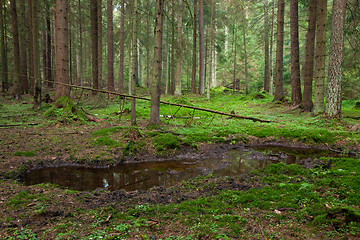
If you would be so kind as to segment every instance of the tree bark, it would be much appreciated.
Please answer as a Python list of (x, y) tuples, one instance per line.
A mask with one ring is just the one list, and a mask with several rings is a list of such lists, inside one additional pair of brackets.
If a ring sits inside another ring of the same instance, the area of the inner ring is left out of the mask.
[(52, 49), (51, 42), (51, 30), (50, 13), (50, 9), (49, 5), (47, 5), (45, 21), (44, 41), (44, 50), (43, 48), (44, 54), (43, 64), (44, 70), (44, 80), (46, 80), (47, 86), (51, 88), (53, 87), (52, 70), (51, 62), (52, 56), (51, 57), (52, 52), (51, 47)]
[(163, 10), (164, 0), (156, 0), (155, 18), (155, 22), (154, 39), (155, 39), (154, 46), (154, 75), (151, 84), (151, 105), (150, 120), (150, 124), (160, 125), (160, 118), (159, 114), (160, 110), (160, 98), (161, 94), (160, 89), (161, 78), (162, 66), (162, 46), (163, 24)]
[(191, 92), (192, 94), (196, 94), (196, 80), (197, 62), (197, 3), (198, 5), (197, 0), (194, 0), (193, 5), (194, 9), (193, 22), (193, 44), (192, 63), (192, 71), (191, 88)]
[(315, 38), (316, 20), (317, 8), (317, 4), (318, 0), (310, 0), (309, 7), (309, 13), (308, 28), (306, 44), (306, 48), (304, 68), (304, 91), (303, 95), (302, 108), (306, 111), (311, 112), (313, 107), (312, 96), (313, 73), (314, 67), (314, 54)]
[(334, 0), (333, 3), (332, 26), (331, 39), (330, 46), (329, 59), (328, 78), (328, 82), (326, 96), (325, 115), (330, 118), (336, 118), (341, 117), (341, 105), (342, 99), (341, 94), (341, 90), (343, 74), (343, 65), (344, 32), (344, 28), (346, 8), (346, 0)]
[[(133, 18), (132, 27), (133, 27), (132, 34), (132, 68), (131, 87), (131, 94), (133, 97), (136, 93), (137, 72), (137, 22), (138, 0), (133, 0), (133, 15), (132, 13)], [(131, 125), (134, 126), (137, 124), (136, 121), (136, 103), (135, 98), (132, 98), (131, 103)]]
[(119, 66), (120, 64), (119, 73), (119, 91), (121, 92), (123, 91), (124, 73), (124, 47), (125, 43), (124, 36), (125, 18), (125, 0), (121, 0), (121, 6), (120, 13), (121, 11), (120, 24), (120, 40), (119, 44), (120, 52)]
[(147, 1), (147, 9), (146, 28), (146, 33), (147, 37), (146, 50), (146, 78), (144, 82), (144, 87), (147, 88), (148, 93), (149, 91), (149, 86), (151, 85), (150, 80), (150, 38), (151, 40), (150, 33), (150, 1)]
[(19, 3), (18, 7), (19, 17), (19, 32), (20, 62), (20, 73), (21, 93), (23, 93), (28, 92), (29, 88), (28, 75), (27, 67), (28, 69), (27, 60), (27, 55), (26, 48), (27, 42), (26, 44), (27, 34), (26, 36), (27, 30), (26, 24), (25, 5), (25, 1), (21, 0)]
[(2, 86), (2, 90), (3, 92), (7, 92), (9, 89), (8, 73), (7, 54), (7, 48), (5, 42), (5, 31), (6, 27), (4, 19), (5, 7), (5, 1), (1, 1), (3, 2), (0, 2), (0, 22), (1, 50), (1, 72)]
[(10, 3), (10, 10), (12, 27), (13, 52), (14, 58), (13, 56), (14, 66), (13, 76), (14, 82), (14, 94), (16, 98), (18, 100), (21, 94), (20, 71), (20, 62), (19, 43), (18, 26), (17, 13), (16, 4), (16, 0), (11, 0)]
[(210, 57), (209, 62), (209, 73), (207, 85), (207, 98), (209, 101), (210, 97), (210, 89), (212, 81), (213, 73), (212, 75), (213, 68), (212, 63), (213, 65), (213, 45), (214, 27), (214, 12), (215, 4), (214, 0), (212, 0), (211, 3), (211, 13), (210, 30), (209, 49), (209, 53)]
[(284, 17), (285, 5), (284, 0), (278, 0), (278, 5), (277, 26), (277, 46), (276, 53), (275, 82), (275, 95), (273, 101), (282, 101), (284, 97), (283, 84), (283, 53), (284, 31)]
[(325, 71), (326, 37), (326, 29), (327, 7), (327, 0), (318, 0), (317, 19), (316, 44), (315, 52), (314, 75), (314, 102), (313, 113), (316, 115), (324, 113), (325, 83)]
[(97, 14), (98, 22), (97, 20), (98, 36), (97, 34), (98, 40), (97, 38), (98, 44), (98, 80), (99, 88), (101, 89), (102, 85), (103, 87), (102, 70), (102, 63), (103, 55), (102, 42), (103, 44), (102, 37), (102, 0), (97, 0)]
[[(98, 55), (98, 7), (97, 0), (90, 0), (90, 7), (91, 27), (91, 31), (92, 51), (92, 67), (93, 87), (95, 89), (99, 89), (99, 79), (98, 72), (99, 74), (98, 67), (99, 69), (98, 60), (99, 60)], [(94, 90), (93, 95), (98, 94)]]
[(205, 49), (204, 24), (204, 17), (203, 0), (199, 0), (199, 94), (204, 94), (205, 90)]
[(265, 47), (264, 51), (265, 55), (264, 59), (265, 63), (264, 76), (264, 91), (269, 92), (270, 78), (269, 59), (269, 32), (268, 13), (268, 0), (264, 0), (264, 41)]
[(178, 13), (177, 14), (177, 42), (176, 47), (177, 45), (176, 52), (176, 77), (175, 92), (174, 92), (177, 96), (181, 95), (181, 81), (182, 61), (182, 6), (182, 0), (178, 0), (177, 9)]
[[(56, 62), (56, 76), (57, 82), (68, 84), (69, 82), (69, 69), (68, 43), (69, 39), (68, 38), (68, 5), (67, 0), (56, 0), (56, 16), (55, 20), (56, 36), (55, 34), (56, 42), (55, 50)], [(70, 92), (69, 86), (57, 84), (56, 87), (56, 94), (55, 98), (57, 99), (62, 96), (69, 96)]]
[(271, 27), (270, 40), (270, 59), (269, 63), (270, 67), (270, 78), (269, 89), (269, 93), (272, 97), (273, 93), (274, 77), (273, 64), (273, 53), (274, 31), (274, 27), (275, 9), (275, 0), (273, 0), (272, 9)]
[(300, 79), (300, 75), (299, 52), (299, 40), (298, 13), (298, 0), (290, 0), (290, 23), (291, 45), (291, 90), (291, 105), (294, 106), (301, 104), (302, 100), (301, 92)]
[(108, 76), (107, 87), (109, 91), (115, 91), (114, 82), (114, 54), (113, 33), (113, 5), (112, 0), (107, 0), (107, 36), (108, 54), (107, 58), (108, 58), (107, 64), (108, 72)]
[(243, 37), (244, 55), (244, 69), (245, 87), (245, 93), (246, 95), (249, 93), (248, 86), (248, 67), (247, 50), (247, 43), (246, 38), (247, 26), (248, 10), (246, 5), (245, 7), (243, 29)]

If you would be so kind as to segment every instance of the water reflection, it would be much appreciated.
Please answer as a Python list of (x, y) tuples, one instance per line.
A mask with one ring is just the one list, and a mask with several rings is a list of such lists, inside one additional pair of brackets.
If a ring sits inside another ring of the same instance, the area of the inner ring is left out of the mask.
[(262, 168), (272, 163), (283, 162), (287, 164), (299, 164), (301, 160), (307, 158), (326, 154), (325, 153), (313, 152), (304, 153), (300, 150), (257, 148), (258, 149), (234, 150), (228, 152), (227, 158), (223, 159), (191, 160), (156, 162), (152, 162), (133, 164), (122, 164), (118, 166), (110, 168), (105, 168), (63, 167), (42, 169), (33, 171), (28, 174), (25, 179), (25, 184), (30, 185), (41, 183), (48, 182), (73, 189), (83, 191), (90, 191), (99, 188), (103, 188), (111, 190), (120, 189), (125, 189), (129, 191), (138, 190), (145, 190), (155, 186), (162, 186), (167, 187), (175, 185), (185, 179), (193, 178), (202, 175), (207, 175), (210, 173), (220, 176), (233, 176), (247, 173), (253, 170)]

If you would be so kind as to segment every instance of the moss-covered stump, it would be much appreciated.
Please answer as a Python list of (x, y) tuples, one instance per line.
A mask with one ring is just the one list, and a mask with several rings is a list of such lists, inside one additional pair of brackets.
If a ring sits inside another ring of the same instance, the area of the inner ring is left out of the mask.
[(71, 98), (67, 96), (62, 96), (54, 102), (53, 106), (44, 113), (45, 118), (46, 117), (57, 117), (59, 121), (74, 120), (76, 120), (85, 121), (89, 119), (84, 111), (75, 106), (75, 105)]

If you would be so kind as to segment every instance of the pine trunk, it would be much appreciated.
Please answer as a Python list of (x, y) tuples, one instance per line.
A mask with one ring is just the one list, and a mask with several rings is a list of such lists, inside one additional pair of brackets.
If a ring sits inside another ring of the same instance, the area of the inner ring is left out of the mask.
[(162, 46), (163, 24), (163, 8), (164, 0), (156, 0), (155, 19), (155, 27), (154, 36), (155, 40), (154, 47), (154, 76), (151, 83), (151, 107), (150, 120), (150, 124), (160, 125), (160, 118), (159, 114), (160, 110), (160, 94), (161, 96), (160, 87), (161, 80), (162, 64)]
[(14, 58), (13, 56), (14, 65), (13, 69), (14, 94), (17, 100), (21, 94), (20, 72), (20, 58), (19, 45), (18, 24), (17, 17), (16, 0), (11, 0), (10, 3), (10, 10), (12, 26), (12, 30), (13, 34), (12, 33), (13, 39), (12, 37), (13, 43), (13, 52)]
[(21, 93), (29, 92), (28, 91), (29, 89), (28, 75), (27, 67), (28, 69), (27, 60), (27, 54), (26, 45), (27, 45), (26, 41), (27, 37), (26, 33), (27, 33), (26, 21), (25, 8), (25, 1), (21, 0), (19, 3), (18, 7), (19, 17), (19, 32), (20, 62), (20, 75), (21, 89)]
[(193, 44), (192, 63), (192, 71), (191, 88), (191, 92), (192, 94), (196, 94), (196, 80), (197, 62), (197, 3), (198, 5), (197, 0), (194, 0), (194, 6), (193, 27)]
[(316, 24), (317, 4), (318, 0), (310, 0), (309, 7), (309, 13), (308, 28), (306, 44), (306, 48), (304, 68), (304, 91), (303, 95), (302, 108), (306, 111), (311, 112), (313, 107), (312, 96), (313, 73), (314, 67), (314, 56), (315, 36)]
[[(55, 20), (56, 36), (55, 34), (56, 42), (55, 50), (56, 62), (56, 76), (57, 82), (68, 84), (69, 82), (69, 73), (68, 66), (69, 68), (68, 59), (69, 57), (68, 54), (68, 7), (67, 0), (56, 0), (56, 16)], [(68, 86), (61, 85), (57, 84), (56, 87), (56, 99), (62, 96), (69, 96), (70, 91)]]
[(343, 73), (343, 65), (344, 29), (346, 6), (346, 0), (334, 0), (333, 3), (332, 28), (331, 37), (329, 57), (328, 80), (327, 90), (326, 94), (325, 115), (330, 118), (336, 118), (341, 117), (341, 103), (342, 101), (341, 92)]
[(314, 69), (314, 104), (313, 113), (316, 115), (324, 113), (325, 83), (325, 71), (326, 37), (326, 29), (327, 7), (327, 0), (318, 0), (318, 7), (317, 11), (318, 11), (317, 23), (316, 40), (315, 56)]
[(108, 72), (108, 78), (107, 85), (108, 91), (115, 91), (114, 82), (114, 54), (113, 33), (113, 5), (112, 0), (107, 0), (107, 36), (108, 54), (107, 58), (108, 58), (107, 64)]
[(273, 102), (274, 101), (282, 101), (284, 97), (283, 82), (283, 53), (284, 31), (284, 19), (285, 5), (284, 0), (278, 0), (278, 5), (277, 26), (277, 42), (276, 57), (275, 78), (275, 94)]
[[(139, 0), (133, 0), (133, 12), (132, 17), (133, 15), (132, 21), (133, 19), (132, 26), (133, 30), (132, 31), (132, 68), (131, 87), (131, 95), (135, 96), (136, 92), (137, 72), (137, 16), (137, 10), (138, 12), (137, 6), (138, 8), (137, 1)], [(131, 125), (135, 126), (136, 124), (136, 103), (135, 98), (131, 98)]]
[(120, 52), (119, 66), (120, 64), (119, 75), (119, 91), (121, 92), (123, 91), (124, 75), (124, 49), (125, 41), (124, 36), (125, 18), (125, 0), (121, 0), (121, 7), (120, 12), (121, 10), (120, 25), (120, 40), (119, 44)]
[[(93, 87), (95, 89), (99, 89), (99, 81), (98, 72), (99, 74), (98, 67), (99, 69), (98, 60), (99, 60), (98, 55), (98, 7), (97, 0), (90, 0), (90, 7), (91, 27), (91, 31), (92, 51), (92, 67)], [(95, 95), (98, 93), (95, 91), (93, 91), (93, 94)]]
[(98, 44), (98, 50), (97, 48), (98, 54), (98, 80), (99, 88), (100, 90), (103, 85), (102, 72), (102, 61), (103, 55), (102, 42), (102, 0), (97, 0), (97, 14), (98, 22), (97, 20), (98, 36), (97, 34), (98, 40), (97, 38)]
[(294, 106), (301, 104), (302, 100), (301, 92), (300, 79), (300, 74), (299, 51), (299, 40), (298, 13), (298, 0), (290, 0), (290, 23), (291, 45), (291, 87), (292, 91), (291, 98), (291, 105)]
[(6, 28), (4, 19), (5, 7), (5, 1), (1, 2), (0, 3), (0, 29), (1, 53), (1, 74), (2, 90), (3, 92), (7, 92), (9, 89), (8, 74), (7, 55), (7, 51), (5, 41), (5, 30)]
[(203, 0), (199, 0), (199, 94), (204, 94), (205, 90), (205, 48), (204, 23), (204, 17)]
[(264, 0), (264, 37), (265, 51), (264, 49), (265, 54), (264, 61), (265, 61), (264, 78), (264, 90), (269, 93), (270, 78), (269, 59), (269, 32), (268, 13), (268, 0)]
[(182, 62), (182, 0), (178, 0), (177, 11), (178, 9), (177, 18), (177, 42), (176, 47), (177, 45), (176, 58), (176, 78), (175, 91), (175, 95), (181, 95), (181, 82)]

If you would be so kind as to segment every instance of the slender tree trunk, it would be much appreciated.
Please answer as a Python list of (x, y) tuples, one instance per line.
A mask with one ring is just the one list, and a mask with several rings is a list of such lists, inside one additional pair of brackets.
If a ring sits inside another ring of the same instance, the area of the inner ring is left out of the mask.
[(115, 91), (114, 82), (114, 53), (113, 34), (113, 5), (112, 0), (107, 0), (107, 27), (108, 55), (107, 67), (108, 69), (108, 81), (107, 83), (108, 91)]
[(194, 7), (193, 26), (193, 45), (192, 64), (192, 73), (191, 88), (191, 92), (192, 94), (196, 94), (196, 80), (197, 62), (197, 3), (198, 5), (197, 0), (194, 0), (193, 5), (194, 3)]
[(172, 1), (172, 16), (171, 14), (172, 22), (172, 32), (171, 51), (171, 59), (170, 70), (171, 68), (170, 75), (170, 94), (174, 94), (175, 90), (175, 80), (176, 74), (175, 65), (176, 67), (175, 60), (175, 51), (176, 49), (175, 44), (176, 46), (175, 37), (175, 11), (176, 7), (175, 1)]
[(182, 0), (178, 0), (177, 11), (178, 9), (177, 18), (177, 40), (176, 63), (176, 78), (175, 91), (175, 95), (181, 95), (181, 81), (182, 61), (182, 6)]
[(291, 0), (290, 3), (290, 25), (291, 31), (290, 29), (291, 39), (291, 86), (292, 91), (291, 100), (291, 105), (294, 106), (301, 104), (302, 100), (301, 92), (300, 79), (300, 75), (299, 52), (299, 42), (298, 19), (298, 0)]
[(13, 35), (12, 33), (13, 39), (12, 37), (13, 43), (13, 50), (14, 58), (13, 56), (14, 64), (14, 73), (13, 77), (14, 83), (14, 94), (18, 100), (21, 94), (20, 73), (20, 60), (19, 45), (18, 24), (17, 17), (16, 0), (11, 0), (10, 3), (10, 11), (11, 17), (12, 29)]
[(25, 1), (21, 0), (18, 5), (19, 19), (19, 32), (20, 62), (20, 75), (21, 89), (21, 93), (23, 93), (28, 92), (29, 88), (27, 68), (28, 68), (27, 63), (27, 57), (26, 48), (27, 42), (26, 44), (27, 37), (26, 33), (27, 33), (26, 21), (25, 8)]
[[(98, 53), (98, 7), (97, 0), (90, 0), (90, 7), (91, 27), (91, 31), (92, 51), (92, 67), (93, 87), (95, 89), (99, 89), (99, 79), (98, 72), (99, 74), (98, 67), (99, 69), (98, 60), (99, 60)], [(95, 91), (93, 91), (93, 94), (95, 95), (98, 93)]]
[(268, 13), (268, 0), (264, 0), (264, 31), (265, 53), (264, 62), (265, 60), (264, 79), (264, 90), (267, 92), (269, 92), (270, 79), (269, 60), (269, 32)]
[[(68, 84), (69, 82), (69, 71), (68, 66), (69, 68), (68, 60), (69, 62), (68, 49), (68, 5), (67, 0), (56, 0), (56, 16), (55, 20), (56, 36), (55, 35), (56, 41), (55, 51), (56, 59), (56, 76), (57, 82)], [(58, 84), (56, 87), (56, 99), (62, 96), (69, 96), (70, 90), (68, 86)]]
[(79, 85), (82, 85), (83, 81), (82, 82), (84, 72), (83, 63), (83, 45), (86, 45), (84, 44), (83, 43), (83, 36), (82, 17), (82, 11), (81, 0), (78, 0), (78, 7), (79, 21), (78, 25), (79, 29), (79, 48), (78, 57), (79, 55), (78, 64), (78, 77), (79, 77), (78, 81)]
[(244, 73), (245, 81), (245, 92), (246, 96), (249, 92), (248, 87), (248, 67), (247, 50), (247, 43), (246, 38), (247, 26), (248, 10), (247, 5), (245, 11), (244, 15), (243, 32), (243, 36), (244, 54), (244, 67), (245, 75)]
[(341, 94), (341, 90), (343, 74), (343, 66), (344, 36), (344, 28), (346, 8), (346, 0), (334, 0), (333, 3), (332, 26), (331, 39), (330, 46), (329, 59), (328, 78), (328, 82), (326, 96), (325, 111), (325, 115), (330, 118), (336, 118), (341, 117), (341, 105), (342, 99)]
[(277, 39), (276, 60), (276, 65), (275, 70), (276, 74), (275, 81), (275, 94), (273, 102), (274, 101), (282, 101), (284, 97), (283, 84), (283, 53), (284, 31), (284, 19), (285, 5), (284, 0), (278, 0), (278, 6), (277, 27)]
[(239, 89), (239, 86), (237, 86), (236, 71), (237, 52), (237, 44), (236, 27), (236, 19), (234, 19), (234, 23), (233, 36), (233, 46), (234, 58), (233, 63), (234, 61), (233, 68), (233, 92), (235, 92), (238, 87)]
[(205, 90), (205, 48), (204, 23), (204, 17), (203, 0), (199, 0), (199, 94), (204, 94)]
[(32, 35), (33, 33), (32, 28), (33, 30), (33, 25), (32, 17), (33, 19), (31, 8), (32, 10), (32, 6), (34, 3), (35, 2), (31, 0), (27, 0), (28, 16), (28, 47), (29, 59), (28, 64), (29, 62), (29, 67), (30, 93), (33, 94), (34, 94), (34, 84), (35, 84), (34, 67), (35, 61), (34, 56), (33, 41), (34, 39)]
[(310, 0), (309, 7), (309, 15), (308, 28), (306, 44), (306, 48), (304, 68), (304, 89), (302, 107), (305, 111), (311, 112), (313, 107), (312, 96), (313, 73), (314, 65), (314, 54), (315, 38), (316, 20), (317, 8), (317, 4), (318, 0)]
[(325, 83), (325, 65), (326, 43), (326, 29), (327, 7), (327, 0), (318, 0), (318, 12), (316, 38), (315, 60), (314, 67), (314, 104), (313, 113), (316, 115), (324, 113)]
[(210, 89), (213, 75), (212, 74), (213, 68), (212, 64), (213, 60), (213, 45), (214, 27), (214, 7), (215, 3), (214, 0), (212, 0), (211, 3), (211, 15), (210, 30), (209, 49), (210, 60), (209, 61), (209, 75), (207, 85), (207, 98), (209, 101), (210, 97)]
[(5, 31), (6, 27), (4, 19), (5, 7), (5, 1), (1, 2), (0, 3), (0, 22), (1, 50), (1, 72), (2, 86), (2, 90), (3, 92), (7, 92), (9, 89), (8, 73), (7, 56), (7, 50), (5, 38)]
[(34, 96), (34, 108), (38, 107), (41, 103), (41, 84), (39, 72), (39, 58), (38, 37), (38, 26), (37, 28), (38, 23), (37, 22), (38, 2), (37, 0), (33, 0), (32, 3), (31, 9), (31, 13), (32, 19), (31, 17), (32, 24), (31, 22), (32, 27), (30, 31), (32, 31), (32, 38), (33, 59), (34, 63), (33, 64), (34, 86), (33, 90)]
[(162, 66), (162, 46), (163, 24), (163, 8), (164, 0), (156, 0), (155, 19), (155, 25), (154, 36), (155, 40), (154, 44), (154, 76), (151, 83), (151, 107), (150, 120), (150, 124), (160, 125), (160, 118), (159, 114), (160, 108), (160, 98), (161, 94), (160, 89), (161, 78)]
[(97, 25), (98, 31), (98, 36), (97, 34), (98, 40), (98, 63), (98, 79), (99, 89), (101, 89), (103, 85), (102, 70), (102, 61), (103, 57), (102, 38), (102, 0), (97, 0), (97, 14), (98, 22), (97, 20), (98, 27)]
[[(137, 0), (133, 0), (133, 21), (132, 25), (133, 29), (132, 34), (132, 45), (133, 43), (132, 50), (132, 69), (131, 88), (131, 95), (135, 95), (136, 93), (137, 72), (137, 17), (138, 5)], [(135, 98), (132, 98), (131, 103), (131, 125), (136, 125), (136, 103)]]
[(271, 26), (270, 43), (270, 59), (269, 63), (270, 67), (270, 80), (269, 89), (269, 93), (272, 97), (273, 93), (274, 78), (273, 63), (273, 50), (274, 28), (275, 10), (275, 0), (273, 0), (272, 9), (272, 15), (271, 22), (272, 20)]
[(44, 66), (44, 80), (46, 80), (47, 86), (51, 88), (53, 87), (52, 70), (51, 60), (52, 56), (51, 57), (52, 52), (51, 39), (51, 28), (50, 15), (50, 11), (49, 6), (47, 6), (48, 8), (46, 12), (45, 26), (44, 39), (44, 50), (43, 48), (44, 54), (44, 60), (43, 58)]
[(124, 36), (125, 18), (125, 0), (121, 0), (121, 7), (120, 12), (121, 10), (120, 25), (120, 40), (119, 44), (120, 52), (120, 57), (119, 64), (120, 62), (119, 75), (119, 91), (121, 92), (123, 91), (124, 75), (124, 49), (125, 41)]
[(146, 29), (147, 40), (146, 47), (146, 78), (144, 82), (144, 85), (148, 92), (149, 92), (150, 80), (150, 1), (147, 1), (147, 8)]

